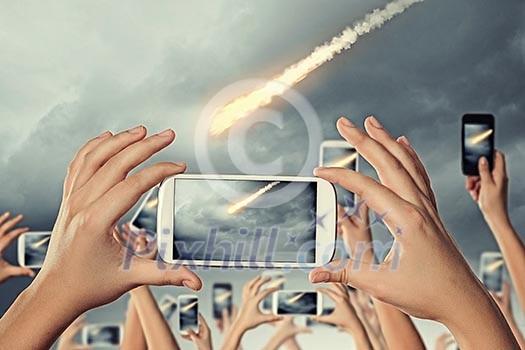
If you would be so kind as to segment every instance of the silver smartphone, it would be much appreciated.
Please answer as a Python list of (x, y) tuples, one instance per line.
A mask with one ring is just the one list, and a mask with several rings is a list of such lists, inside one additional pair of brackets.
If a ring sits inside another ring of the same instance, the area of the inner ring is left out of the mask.
[(199, 313), (199, 301), (197, 296), (193, 295), (181, 295), (178, 297), (179, 313), (179, 330), (182, 335), (187, 335), (190, 328), (196, 333), (198, 333), (199, 325), (199, 321), (198, 317)]
[[(359, 156), (356, 150), (347, 142), (343, 140), (325, 140), (320, 147), (320, 166), (329, 167), (339, 167), (346, 168), (351, 170), (358, 171)], [(355, 194), (339, 186), (335, 186), (337, 195), (338, 203), (344, 207), (353, 207), (356, 200)]]
[(94, 324), (86, 325), (84, 328), (83, 326), (81, 335), (83, 344), (94, 347), (115, 347), (120, 345), (123, 338), (123, 334), (124, 330), (122, 324), (116, 324), (102, 323), (100, 324)]
[(308, 316), (312, 316), (321, 315), (323, 309), (322, 296), (321, 294), (315, 291), (299, 291), (283, 290), (273, 293), (274, 300), (273, 301), (273, 314), (277, 315)]
[(45, 231), (39, 232), (27, 232), (18, 237), (18, 262), (20, 266), (31, 268), (38, 268), (42, 267), (48, 248), (51, 237), (51, 232)]
[(505, 266), (502, 254), (498, 252), (483, 252), (480, 259), (480, 277), (482, 281), (488, 290), (496, 292), (501, 292), (502, 290), (504, 267)]
[(163, 260), (171, 263), (192, 264), (196, 266), (249, 267), (313, 267), (327, 264), (333, 257), (335, 250), (336, 228), (336, 197), (333, 185), (321, 178), (280, 176), (189, 175), (185, 174), (171, 177), (163, 181), (159, 189), (158, 226), (159, 230), (158, 245), (159, 254)]

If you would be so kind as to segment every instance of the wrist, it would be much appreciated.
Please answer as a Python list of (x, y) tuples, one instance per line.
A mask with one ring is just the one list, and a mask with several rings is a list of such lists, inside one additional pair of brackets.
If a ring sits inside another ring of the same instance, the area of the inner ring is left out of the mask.
[(480, 287), (478, 293), (472, 293), (468, 299), (468, 302), (458, 302), (458, 306), (454, 312), (449, 312), (450, 318), (442, 320), (438, 320), (446, 326), (451, 332), (461, 348), (463, 350), (486, 348), (491, 348), (512, 349), (517, 348), (514, 337), (504, 317), (489, 295)]

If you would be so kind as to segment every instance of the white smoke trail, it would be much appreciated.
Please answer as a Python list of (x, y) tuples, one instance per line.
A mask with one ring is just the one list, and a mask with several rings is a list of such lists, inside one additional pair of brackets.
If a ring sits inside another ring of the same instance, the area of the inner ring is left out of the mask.
[(307, 57), (289, 67), (281, 74), (272, 79), (280, 84), (267, 83), (262, 87), (248, 94), (244, 95), (217, 109), (214, 114), (214, 119), (210, 129), (212, 135), (217, 135), (228, 129), (238, 120), (247, 116), (257, 109), (267, 105), (271, 102), (273, 97), (281, 95), (290, 87), (298, 83), (314, 70), (332, 59), (344, 50), (348, 50), (360, 37), (380, 27), (397, 15), (402, 13), (412, 5), (424, 0), (394, 0), (381, 9), (376, 9), (366, 15), (364, 19), (348, 27), (337, 36), (317, 48)]

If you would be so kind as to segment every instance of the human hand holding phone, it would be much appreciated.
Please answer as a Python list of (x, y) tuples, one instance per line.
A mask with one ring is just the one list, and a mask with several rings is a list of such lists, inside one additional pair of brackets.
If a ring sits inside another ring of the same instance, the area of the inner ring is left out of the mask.
[(466, 181), (466, 188), (470, 193), (474, 201), (476, 201), (496, 240), (503, 256), (510, 275), (515, 287), (517, 296), (521, 303), (521, 305), (525, 305), (525, 280), (523, 277), (525, 274), (525, 245), (512, 225), (507, 208), (508, 194), (508, 179), (505, 156), (502, 152), (496, 151), (494, 157), (494, 167), (491, 172), (486, 161), (481, 159), (479, 163), (479, 177), (468, 177)]
[(278, 321), (282, 319), (282, 316), (278, 316), (262, 313), (259, 306), (265, 297), (278, 290), (278, 288), (269, 288), (261, 291), (261, 287), (272, 279), (268, 277), (264, 278), (258, 275), (244, 285), (242, 293), (242, 302), (237, 317), (233, 323), (230, 330), (225, 337), (226, 339), (221, 349), (236, 349), (240, 346), (240, 342), (244, 334), (249, 330), (257, 327), (262, 324)]
[(466, 188), (469, 192), (473, 200), (477, 202), (486, 220), (490, 222), (505, 221), (509, 221), (507, 208), (508, 194), (508, 181), (505, 158), (504, 154), (495, 150), (494, 159), (494, 167), (492, 172), (489, 167), (488, 161), (484, 156), (480, 159), (478, 164), (479, 172), (479, 176), (468, 176), (466, 179)]
[(0, 217), (0, 284), (12, 277), (19, 276), (25, 276), (34, 277), (35, 273), (32, 269), (12, 265), (3, 259), (3, 253), (11, 244), (15, 240), (24, 233), (29, 231), (28, 227), (15, 228), (23, 219), (23, 215), (20, 214), (10, 219), (10, 212), (4, 212)]
[[(365, 291), (375, 298), (393, 305), (411, 315), (444, 323), (454, 335), (462, 349), (493, 348), (518, 348), (515, 340), (503, 317), (467, 263), (441, 221), (426, 170), (405, 137), (395, 140), (374, 117), (365, 120), (366, 134), (345, 118), (339, 119), (337, 126), (340, 133), (377, 171), (380, 182), (356, 172), (339, 168), (316, 168), (316, 175), (341, 186), (365, 199), (370, 208), (379, 213), (387, 213), (383, 220), (396, 241), (393, 249), (383, 262), (375, 266), (351, 260), (340, 269), (341, 261), (334, 261), (328, 266), (314, 269), (309, 276), (312, 283), (335, 282), (348, 284)], [(454, 281), (449, 276), (455, 276)]]
[(338, 283), (331, 283), (328, 288), (318, 288), (317, 290), (321, 293), (327, 296), (335, 302), (335, 308), (333, 312), (327, 315), (311, 317), (318, 322), (333, 324), (345, 331), (351, 334), (355, 342), (355, 349), (368, 349), (373, 348), (366, 330), (363, 324), (357, 315), (356, 311), (351, 303), (348, 291), (345, 285)]
[(228, 334), (229, 331), (234, 321), (237, 317), (238, 313), (238, 309), (236, 305), (232, 305), (232, 311), (230, 315), (228, 308), (224, 308), (221, 313), (221, 317), (220, 319), (216, 321), (216, 326), (221, 334)]
[(211, 332), (209, 327), (205, 319), (201, 313), (199, 313), (199, 328), (197, 332), (190, 328), (187, 330), (187, 334), (183, 334), (182, 337), (187, 340), (191, 341), (194, 343), (197, 350), (212, 350), (212, 343)]
[[(8, 348), (48, 348), (72, 320), (87, 310), (113, 301), (126, 292), (140, 285), (183, 285), (198, 291), (202, 284), (199, 278), (188, 269), (150, 260), (141, 259), (135, 256), (129, 257), (130, 267), (126, 272), (122, 267), (128, 252), (113, 238), (116, 222), (131, 209), (144, 193), (168, 176), (184, 172), (186, 166), (182, 163), (158, 163), (129, 175), (130, 171), (173, 142), (176, 134), (170, 129), (146, 138), (146, 130), (142, 125), (115, 135), (106, 132), (88, 142), (79, 150), (70, 164), (64, 183), (62, 202), (50, 242), (48, 254), (41, 271), (30, 287), (22, 293), (0, 321), (0, 335)], [(36, 323), (45, 325), (36, 329), (32, 325)], [(49, 314), (54, 315), (50, 323)], [(39, 322), (38, 317), (45, 318)], [(44, 304), (41, 300), (50, 301)]]

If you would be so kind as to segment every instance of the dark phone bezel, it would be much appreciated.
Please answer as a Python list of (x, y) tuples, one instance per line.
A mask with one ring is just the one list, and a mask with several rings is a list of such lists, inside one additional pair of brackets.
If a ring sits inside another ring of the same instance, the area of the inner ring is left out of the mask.
[(464, 156), (465, 152), (465, 124), (487, 124), (494, 132), (490, 135), (489, 140), (491, 147), (490, 155), (488, 158), (490, 171), (493, 169), (494, 155), (493, 157), (494, 150), (495, 121), (493, 114), (483, 114), (467, 114), (463, 115), (462, 120), (462, 129), (461, 138), (462, 150), (461, 159), (462, 171), (464, 175), (469, 176), (479, 176), (478, 166), (468, 166)]
[[(214, 319), (221, 319), (223, 315), (218, 312), (217, 312), (215, 300), (214, 296), (214, 292), (216, 288), (220, 288), (227, 289), (231, 292), (233, 290), (232, 285), (231, 283), (214, 283), (212, 287), (212, 311)], [(230, 303), (228, 312), (231, 314), (232, 310), (233, 303), (231, 301)], [(233, 295), (230, 297), (232, 301), (233, 299)]]

